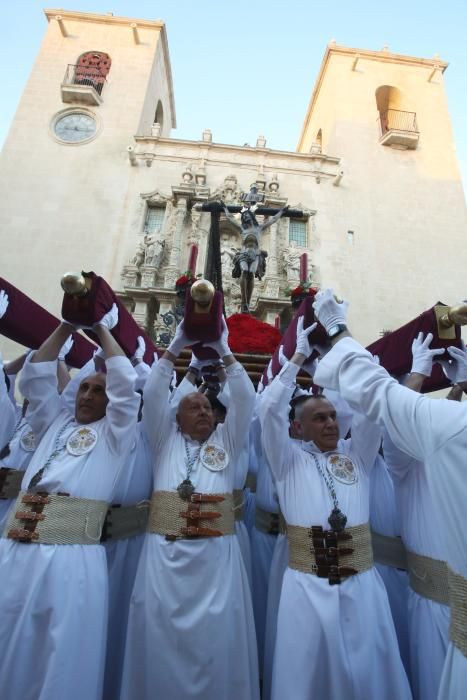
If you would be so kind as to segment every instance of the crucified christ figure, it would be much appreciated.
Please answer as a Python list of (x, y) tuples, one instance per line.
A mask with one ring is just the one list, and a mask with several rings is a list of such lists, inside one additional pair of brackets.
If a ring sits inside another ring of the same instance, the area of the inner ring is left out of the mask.
[(254, 286), (254, 278), (262, 279), (265, 273), (265, 259), (268, 254), (260, 249), (261, 233), (280, 219), (288, 208), (288, 206), (284, 207), (260, 225), (255, 216), (257, 205), (250, 207), (244, 207), (241, 212), (241, 223), (230, 213), (226, 205), (221, 202), (226, 218), (240, 231), (242, 238), (242, 249), (235, 257), (233, 261), (234, 266), (232, 276), (240, 279), (242, 313), (249, 313), (249, 308)]

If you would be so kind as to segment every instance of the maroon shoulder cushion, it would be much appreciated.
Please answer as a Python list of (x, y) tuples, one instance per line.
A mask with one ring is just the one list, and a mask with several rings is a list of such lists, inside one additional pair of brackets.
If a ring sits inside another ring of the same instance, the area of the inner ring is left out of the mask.
[[(152, 365), (154, 352), (158, 352), (157, 348), (148, 334), (139, 326), (123, 304), (117, 297), (112, 289), (104, 279), (92, 272), (82, 274), (86, 277), (91, 279), (91, 287), (84, 296), (79, 296), (64, 294), (62, 309), (62, 317), (71, 323), (83, 326), (91, 326), (102, 318), (111, 308), (114, 302), (117, 306), (119, 316), (117, 325), (110, 331), (128, 357), (132, 357), (136, 350), (138, 336), (142, 336), (146, 344), (146, 351), (143, 359), (148, 365)], [(92, 330), (84, 329), (87, 335), (98, 343), (97, 337)]]
[[(0, 320), (0, 333), (27, 348), (38, 349), (60, 323), (58, 319), (45, 309), (3, 278), (0, 278), (0, 288), (7, 293), (9, 301), (8, 307), (4, 315)], [(71, 366), (78, 368), (82, 367), (92, 357), (95, 346), (78, 333), (73, 333), (74, 343), (71, 350), (66, 357), (66, 362)]]
[[(438, 303), (401, 327), (367, 346), (368, 351), (379, 357), (380, 363), (390, 374), (399, 378), (411, 370), (412, 358), (411, 346), (414, 339), (420, 332), (434, 334), (430, 348), (446, 348), (452, 345), (460, 347), (461, 343), (461, 328), (457, 325), (453, 327), (452, 333), (455, 337), (448, 339), (439, 338), (437, 320), (435, 312), (435, 306), (446, 306), (440, 302)], [(422, 391), (429, 392), (448, 387), (450, 384), (439, 365), (434, 362), (432, 376), (425, 380)], [(451, 358), (446, 351), (445, 355), (446, 359)]]

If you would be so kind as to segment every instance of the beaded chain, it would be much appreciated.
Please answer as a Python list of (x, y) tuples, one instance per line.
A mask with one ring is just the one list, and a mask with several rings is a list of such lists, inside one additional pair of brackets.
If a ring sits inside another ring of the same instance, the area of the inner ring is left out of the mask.
[(328, 519), (328, 521), (332, 529), (338, 532), (344, 530), (347, 522), (347, 518), (344, 513), (340, 510), (335, 487), (335, 483), (332, 475), (327, 468), (324, 470), (315, 454), (312, 451), (311, 454), (315, 462), (316, 467), (323, 479), (333, 502), (334, 507)]
[(43, 466), (32, 478), (29, 484), (28, 489), (34, 488), (41, 480), (43, 475), (46, 470), (50, 465), (55, 458), (65, 449), (66, 445), (66, 441), (60, 446), (60, 441), (66, 429), (69, 427), (70, 423), (74, 421), (74, 417), (70, 417), (62, 426), (57, 435), (55, 439), (53, 449), (45, 464)]

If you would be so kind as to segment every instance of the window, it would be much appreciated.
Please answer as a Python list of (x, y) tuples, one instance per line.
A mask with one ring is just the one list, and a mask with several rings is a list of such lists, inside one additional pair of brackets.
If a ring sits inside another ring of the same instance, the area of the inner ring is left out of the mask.
[(298, 246), (303, 247), (307, 247), (307, 221), (296, 219), (289, 219), (289, 242), (295, 241)]
[(159, 123), (161, 127), (161, 132), (163, 128), (163, 109), (161, 101), (159, 99), (156, 110), (154, 120), (155, 123)]
[(149, 206), (147, 212), (144, 230), (146, 233), (151, 234), (157, 231), (162, 229), (163, 224), (165, 216), (165, 208), (161, 207)]
[(354, 231), (350, 230), (348, 230), (347, 233), (347, 238), (349, 243), (352, 244), (354, 243)]

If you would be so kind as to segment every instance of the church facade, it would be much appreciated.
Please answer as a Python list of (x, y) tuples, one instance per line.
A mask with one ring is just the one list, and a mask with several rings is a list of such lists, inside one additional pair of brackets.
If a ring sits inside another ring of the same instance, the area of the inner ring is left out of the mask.
[[(66, 270), (93, 270), (108, 280), (136, 318), (158, 340), (167, 328), (167, 318), (176, 303), (175, 282), (187, 269), (191, 247), (198, 246), (197, 273), (205, 273), (211, 214), (200, 211), (199, 205), (214, 200), (237, 205), (253, 184), (263, 193), (266, 207), (300, 210), (300, 218), (283, 218), (264, 231), (260, 247), (267, 252), (266, 276), (256, 281), (252, 303), (253, 314), (266, 322), (285, 324), (291, 313), (289, 291), (300, 282), (300, 256), (307, 252), (309, 278), (315, 286), (331, 286), (351, 303), (350, 323), (356, 337), (365, 344), (375, 340), (383, 330), (393, 330), (438, 300), (453, 304), (465, 297), (464, 271), (467, 261), (467, 216), (443, 83), (445, 64), (438, 57), (430, 60), (328, 44), (295, 152), (272, 150), (261, 135), (254, 146), (235, 146), (218, 143), (208, 128), (195, 141), (171, 138), (176, 119), (167, 36), (163, 22), (46, 9), (48, 28), (2, 153), (0, 175), (3, 197), (0, 206), (3, 276), (52, 312), (59, 315), (59, 279)], [(237, 228), (221, 216), (220, 229), (222, 275), (227, 315), (240, 310), (240, 288), (232, 273), (232, 260), (242, 243)], [(1, 339), (7, 356), (14, 350)]]

